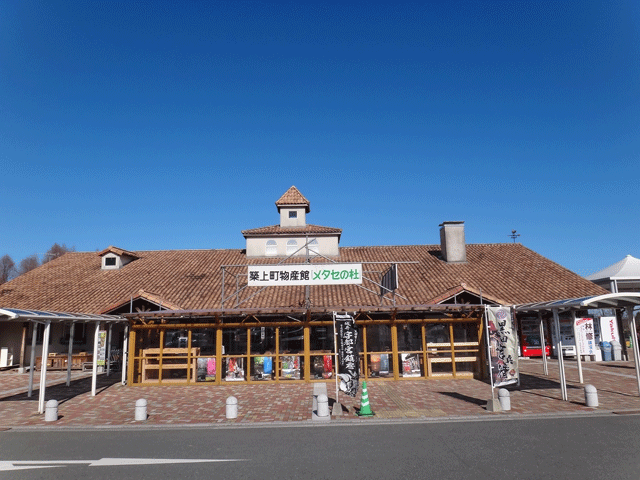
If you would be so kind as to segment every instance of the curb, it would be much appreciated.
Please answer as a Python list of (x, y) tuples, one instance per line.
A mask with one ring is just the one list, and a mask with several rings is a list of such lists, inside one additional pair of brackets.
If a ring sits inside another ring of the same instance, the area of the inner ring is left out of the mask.
[(244, 423), (195, 423), (163, 425), (130, 424), (120, 425), (70, 426), (54, 426), (50, 425), (34, 426), (0, 426), (0, 432), (5, 431), (25, 432), (30, 431), (70, 431), (153, 430), (211, 429), (222, 429), (275, 428), (302, 428), (306, 427), (319, 428), (351, 426), (425, 424), (475, 422), (559, 419), (572, 419), (621, 415), (640, 415), (640, 410), (605, 410), (589, 412), (566, 412), (531, 414), (508, 413), (504, 412), (489, 416), (485, 415), (452, 416), (444, 417), (423, 417), (392, 419), (368, 418), (344, 419), (334, 422), (316, 422), (312, 420)]

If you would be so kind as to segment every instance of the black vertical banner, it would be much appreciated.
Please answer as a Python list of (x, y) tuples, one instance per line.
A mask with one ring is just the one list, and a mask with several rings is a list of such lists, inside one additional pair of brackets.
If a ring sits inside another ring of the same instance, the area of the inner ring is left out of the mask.
[(357, 345), (358, 333), (353, 317), (349, 315), (335, 315), (336, 326), (338, 335), (338, 375), (340, 379), (340, 389), (350, 396), (355, 397), (358, 391), (359, 377), (359, 354)]

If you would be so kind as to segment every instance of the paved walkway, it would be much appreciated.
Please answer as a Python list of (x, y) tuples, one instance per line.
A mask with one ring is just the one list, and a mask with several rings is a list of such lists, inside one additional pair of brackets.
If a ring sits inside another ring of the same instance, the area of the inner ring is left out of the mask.
[[(136, 399), (147, 399), (149, 419), (144, 423), (151, 426), (188, 425), (266, 424), (276, 422), (311, 422), (313, 384), (234, 384), (218, 386), (155, 386), (127, 387), (120, 384), (120, 374), (98, 376), (98, 394), (92, 398), (90, 373), (73, 372), (71, 387), (66, 387), (66, 372), (49, 372), (46, 398), (59, 400), (59, 421), (45, 423), (44, 416), (37, 413), (39, 371), (36, 374), (33, 397), (27, 398), (28, 375), (6, 370), (0, 373), (0, 428), (23, 427), (77, 427), (122, 426), (140, 424), (134, 420)], [(367, 383), (370, 404), (375, 416), (367, 418), (356, 416), (360, 404), (360, 393), (354, 399), (341, 392), (338, 398), (343, 405), (343, 415), (332, 417), (332, 422), (358, 421), (365, 422), (372, 418), (390, 421), (411, 419), (488, 417), (499, 415), (521, 416), (525, 415), (566, 414), (590, 415), (602, 412), (625, 414), (640, 413), (640, 398), (633, 362), (583, 362), (584, 384), (592, 384), (597, 388), (599, 404), (597, 409), (585, 407), (584, 385), (578, 384), (578, 373), (575, 361), (565, 361), (569, 401), (562, 401), (559, 387), (557, 362), (549, 360), (549, 376), (544, 376), (541, 359), (520, 360), (521, 385), (511, 387), (511, 412), (489, 413), (484, 406), (491, 397), (491, 386), (479, 380), (410, 380), (398, 381), (372, 380)], [(226, 420), (226, 398), (234, 395), (238, 401), (238, 418)], [(335, 382), (326, 382), (330, 403), (335, 397)]]

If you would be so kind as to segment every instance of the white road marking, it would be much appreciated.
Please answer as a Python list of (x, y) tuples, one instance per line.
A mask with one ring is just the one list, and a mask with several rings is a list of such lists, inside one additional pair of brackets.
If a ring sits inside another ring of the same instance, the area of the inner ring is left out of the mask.
[(48, 468), (62, 467), (71, 465), (84, 464), (91, 467), (98, 466), (146, 465), (163, 464), (195, 463), (216, 462), (244, 461), (242, 459), (164, 459), (142, 458), (104, 458), (97, 460), (53, 460), (49, 461), (43, 460), (17, 461), (4, 460), (0, 461), (0, 471), (8, 471), (29, 469)]

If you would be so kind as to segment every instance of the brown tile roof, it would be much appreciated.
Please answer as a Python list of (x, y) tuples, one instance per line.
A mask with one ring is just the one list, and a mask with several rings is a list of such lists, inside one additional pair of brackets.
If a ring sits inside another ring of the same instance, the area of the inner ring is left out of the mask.
[(245, 230), (242, 231), (243, 236), (260, 236), (264, 235), (269, 236), (277, 235), (279, 236), (298, 235), (311, 234), (315, 235), (324, 234), (336, 234), (340, 235), (343, 229), (307, 224), (306, 226), (296, 227), (282, 227), (279, 225), (268, 226)]
[[(170, 250), (134, 252), (140, 258), (118, 270), (101, 270), (100, 261), (95, 252), (70, 252), (0, 286), (0, 308), (21, 308), (92, 313), (104, 312), (108, 307), (120, 304), (143, 289), (167, 304), (187, 310), (212, 310), (221, 308), (222, 266), (277, 263), (282, 259), (247, 259), (242, 250)], [(436, 303), (464, 283), (466, 291), (481, 292), (486, 297), (514, 304), (578, 297), (607, 293), (604, 289), (517, 243), (500, 244), (467, 244), (467, 264), (448, 264), (440, 259), (440, 245), (341, 247), (338, 262), (380, 262), (363, 264), (364, 276), (378, 282), (382, 273), (391, 262), (418, 262), (398, 264), (399, 294), (407, 298), (395, 297), (398, 305), (416, 305)], [(312, 307), (380, 306), (379, 296), (362, 288), (349, 286), (316, 286), (309, 288)], [(305, 303), (305, 287), (269, 287), (240, 306), (247, 308), (299, 307)], [(224, 295), (229, 296), (235, 291), (235, 274), (246, 275), (246, 268), (226, 267)], [(259, 290), (255, 287), (243, 290), (241, 298), (247, 298)], [(366, 279), (363, 286), (378, 293), (379, 287)], [(233, 308), (230, 301), (224, 307)]]
[(103, 256), (108, 253), (113, 253), (120, 256), (128, 256), (133, 258), (137, 258), (137, 255), (133, 252), (118, 248), (119, 247), (109, 246), (109, 247), (100, 252), (98, 252), (98, 256), (102, 257)]
[(275, 203), (279, 211), (281, 206), (296, 206), (298, 205), (306, 207), (306, 212), (309, 213), (310, 211), (310, 203), (299, 191), (295, 186), (291, 186)]

